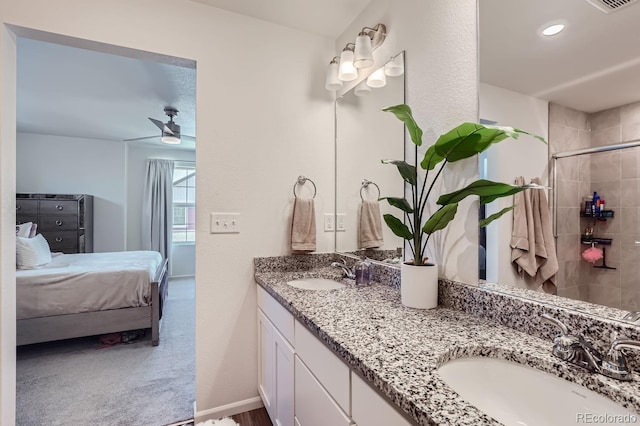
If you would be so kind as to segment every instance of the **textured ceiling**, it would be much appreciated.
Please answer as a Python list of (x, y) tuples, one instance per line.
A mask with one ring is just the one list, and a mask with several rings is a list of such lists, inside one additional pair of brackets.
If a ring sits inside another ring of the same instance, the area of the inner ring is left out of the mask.
[[(153, 139), (134, 143), (164, 146), (159, 140), (160, 131), (147, 117), (168, 121), (162, 109), (169, 104), (181, 112), (175, 120), (180, 125), (183, 135), (195, 135), (196, 69), (137, 59), (27, 39), (19, 37), (17, 53), (18, 78), (17, 91), (17, 131), (26, 132), (98, 139), (121, 140), (150, 136), (159, 136)], [(184, 139), (179, 148), (193, 149), (194, 143)]]
[[(479, 2), (480, 36), (480, 78), (483, 82), (555, 102), (586, 112), (594, 112), (640, 100), (640, 2), (606, 15), (584, 0), (483, 0)], [(557, 36), (544, 39), (537, 35), (538, 30), (545, 24), (559, 19), (567, 21), (567, 28)]]

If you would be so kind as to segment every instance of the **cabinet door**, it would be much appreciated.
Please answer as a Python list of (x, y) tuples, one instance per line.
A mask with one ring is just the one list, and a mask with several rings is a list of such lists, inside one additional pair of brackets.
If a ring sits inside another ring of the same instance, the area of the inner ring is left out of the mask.
[(351, 372), (352, 382), (352, 412), (353, 420), (360, 426), (376, 426), (380, 425), (409, 426), (411, 425), (388, 401), (381, 396), (361, 378), (353, 372)]
[(263, 401), (265, 407), (273, 423), (275, 423), (275, 387), (274, 330), (273, 326), (260, 309), (258, 309), (258, 331), (259, 365), (259, 393)]
[(296, 354), (295, 356), (295, 417), (298, 423), (303, 426), (346, 426), (351, 424), (351, 421), (336, 402), (331, 397)]
[(281, 333), (274, 327), (274, 343), (275, 375), (275, 413), (276, 421), (274, 422), (276, 426), (294, 426), (294, 349), (288, 343)]

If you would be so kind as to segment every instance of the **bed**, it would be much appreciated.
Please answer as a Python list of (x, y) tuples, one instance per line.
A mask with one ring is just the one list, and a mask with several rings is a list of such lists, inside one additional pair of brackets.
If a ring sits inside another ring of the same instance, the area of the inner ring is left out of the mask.
[(21, 345), (147, 328), (151, 328), (153, 346), (159, 345), (159, 330), (163, 304), (168, 294), (168, 284), (167, 261), (159, 253), (151, 251), (125, 251), (127, 252), (64, 254), (54, 257), (50, 263), (34, 269), (16, 271), (17, 345)]

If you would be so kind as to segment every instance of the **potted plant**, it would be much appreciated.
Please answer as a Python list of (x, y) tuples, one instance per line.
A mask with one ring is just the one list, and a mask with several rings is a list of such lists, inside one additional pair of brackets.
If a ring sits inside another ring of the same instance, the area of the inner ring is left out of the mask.
[[(417, 166), (412, 165), (403, 160), (381, 160), (386, 164), (392, 164), (396, 166), (401, 176), (411, 189), (411, 199), (392, 197), (382, 197), (392, 206), (402, 210), (407, 220), (407, 224), (392, 214), (383, 214), (384, 220), (394, 234), (408, 241), (414, 260), (402, 264), (401, 281), (402, 304), (411, 307), (429, 309), (437, 306), (438, 269), (436, 265), (427, 262), (425, 251), (432, 234), (445, 228), (455, 217), (459, 202), (471, 195), (479, 196), (481, 204), (487, 204), (498, 198), (510, 196), (528, 188), (543, 188), (537, 185), (526, 185), (520, 186), (480, 179), (456, 191), (438, 196), (436, 202), (438, 209), (425, 221), (425, 210), (432, 197), (436, 183), (448, 164), (471, 157), (486, 150), (492, 145), (508, 138), (516, 139), (522, 134), (528, 134), (546, 143), (545, 139), (519, 129), (470, 123), (463, 123), (439, 137), (435, 143), (427, 149), (419, 167), (425, 171), (419, 175)], [(423, 132), (416, 122), (409, 105), (401, 104), (382, 110), (392, 113), (405, 124), (416, 151), (416, 159), (418, 147), (422, 145)], [(512, 206), (503, 209), (480, 222), (480, 226), (486, 226), (516, 206)], [(430, 180), (430, 173), (436, 173)]]

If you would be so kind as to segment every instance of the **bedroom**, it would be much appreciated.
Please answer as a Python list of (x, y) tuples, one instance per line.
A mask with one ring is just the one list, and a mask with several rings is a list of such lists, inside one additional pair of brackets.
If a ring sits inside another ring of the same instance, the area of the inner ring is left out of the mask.
[[(116, 271), (125, 267), (123, 261), (135, 266), (138, 258), (131, 250), (142, 250), (142, 215), (148, 159), (176, 159), (173, 176), (175, 217), (170, 260), (169, 299), (165, 306), (162, 326), (173, 319), (169, 329), (161, 328), (159, 348), (152, 348), (149, 333), (126, 350), (113, 348), (101, 349), (97, 337), (23, 346), (18, 348), (18, 393), (17, 424), (31, 424), (39, 406), (48, 406), (47, 416), (40, 415), (40, 419), (54, 422), (61, 417), (80, 423), (92, 423), (91, 418), (63, 414), (74, 405), (64, 401), (75, 400), (76, 404), (89, 408), (93, 396), (101, 395), (100, 399), (126, 401), (129, 393), (151, 381), (155, 357), (161, 355), (169, 363), (184, 365), (192, 379), (165, 383), (165, 394), (169, 387), (186, 388), (185, 397), (173, 404), (167, 401), (165, 415), (181, 405), (184, 413), (189, 413), (194, 397), (193, 355), (184, 357), (169, 339), (185, 341), (184, 336), (189, 336), (187, 347), (193, 346), (194, 230), (188, 216), (193, 210), (195, 187), (195, 140), (185, 135), (195, 135), (195, 69), (19, 38), (17, 70), (20, 76), (17, 89), (16, 192), (22, 197), (38, 194), (88, 194), (83, 200), (86, 220), (81, 228), (81, 245), (74, 242), (71, 212), (75, 209), (74, 200), (17, 198), (17, 222), (34, 221), (54, 252), (84, 252), (104, 255), (108, 252), (118, 252)], [(41, 322), (27, 332), (21, 318), (41, 317), (43, 309), (64, 309), (63, 313), (74, 313), (77, 306), (94, 309), (88, 301), (91, 294), (67, 293), (59, 299), (49, 296), (46, 303), (28, 303), (39, 294), (26, 292), (25, 282), (35, 283), (34, 271), (18, 271), (18, 345), (50, 339)], [(109, 390), (96, 389), (87, 378), (73, 380), (76, 386), (63, 392), (52, 391), (74, 378), (72, 365), (95, 362), (100, 368), (93, 368), (93, 375), (102, 376), (112, 362), (133, 363), (142, 356), (151, 360), (127, 371), (127, 375)], [(168, 120), (162, 110), (165, 105), (174, 106), (181, 111), (175, 119), (182, 127), (182, 145), (167, 145), (160, 143), (160, 131), (147, 117)], [(125, 281), (114, 280), (108, 285), (113, 291), (99, 299), (100, 308), (135, 306), (144, 299), (114, 292)], [(63, 257), (55, 258), (44, 270), (49, 273), (56, 264), (71, 262)], [(28, 203), (39, 203), (39, 216), (31, 216)], [(171, 312), (172, 303), (182, 305), (183, 313)], [(54, 204), (63, 209), (55, 218), (51, 214)], [(82, 276), (75, 283), (82, 286), (86, 277)], [(142, 295), (150, 291), (139, 287)], [(171, 300), (188, 296), (189, 300)], [(94, 286), (94, 295), (101, 290)]]

